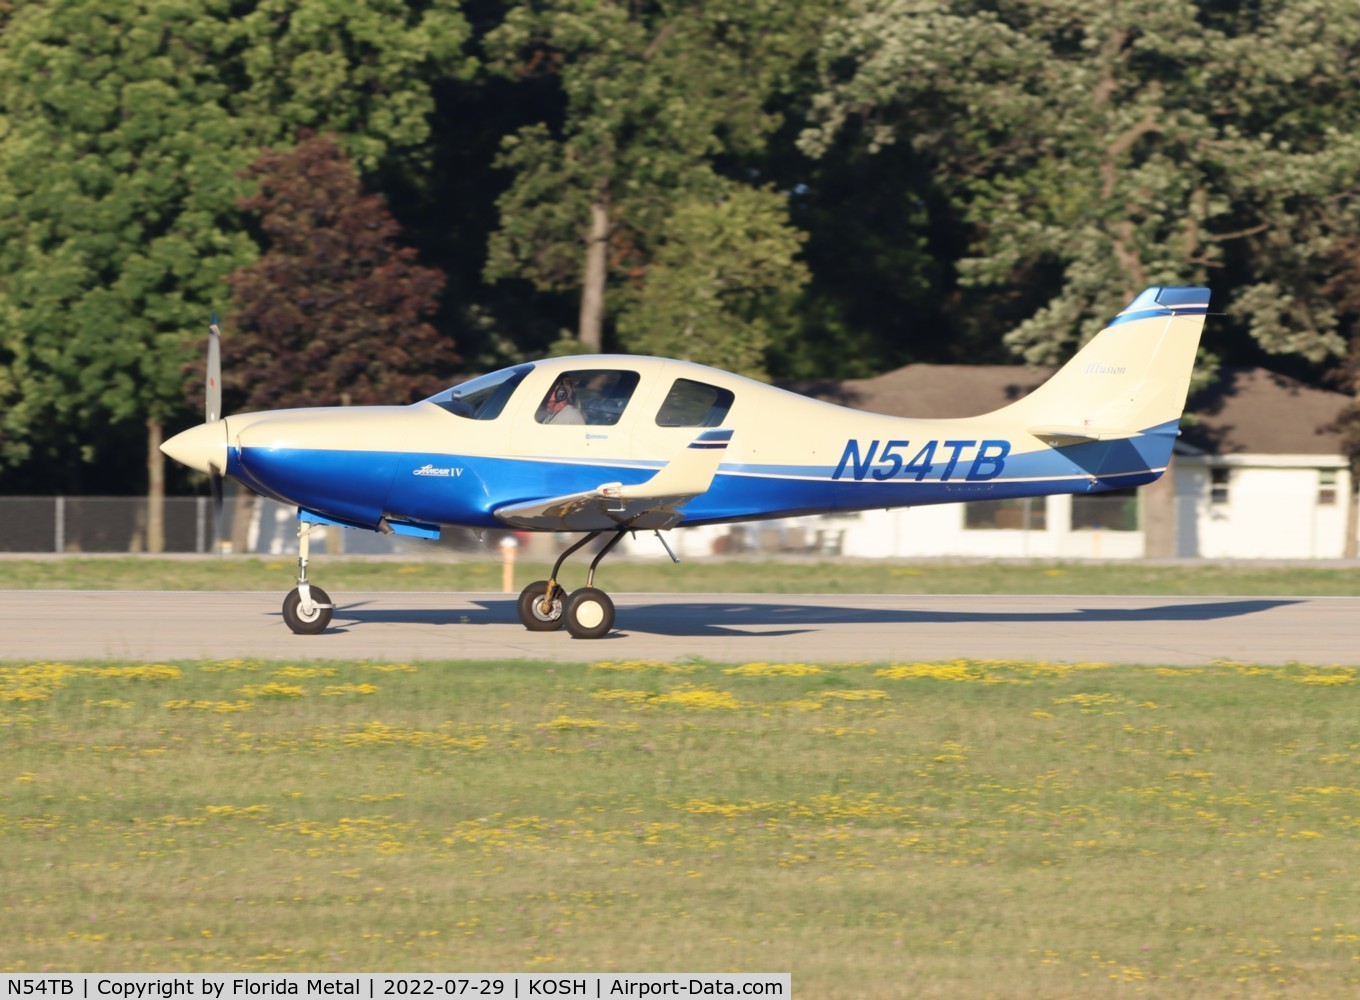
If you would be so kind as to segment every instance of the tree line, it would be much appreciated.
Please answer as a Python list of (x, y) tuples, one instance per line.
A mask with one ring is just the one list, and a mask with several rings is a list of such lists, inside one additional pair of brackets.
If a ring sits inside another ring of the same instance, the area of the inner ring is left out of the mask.
[(848, 0), (20, 0), (0, 5), (0, 492), (133, 493), (158, 482), (157, 441), (199, 418), (202, 350), (208, 315), (224, 314), (227, 408), (409, 401), (459, 375), (551, 353), (609, 350), (683, 357), (766, 379), (863, 377), (913, 362), (1059, 361), (1148, 283), (1211, 285), (1215, 310), (1203, 365), (1257, 363), (1355, 391), (1360, 310), (1360, 6), (1347, 0)]

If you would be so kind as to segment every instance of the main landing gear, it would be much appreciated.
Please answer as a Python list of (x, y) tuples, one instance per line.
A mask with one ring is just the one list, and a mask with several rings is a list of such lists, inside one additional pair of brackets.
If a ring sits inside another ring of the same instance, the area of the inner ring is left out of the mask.
[(310, 544), (310, 533), (314, 525), (309, 522), (302, 522), (298, 530), (299, 543), (298, 574), (297, 587), (286, 596), (282, 608), (284, 621), (294, 634), (319, 634), (330, 624), (335, 606), (324, 590), (308, 583), (307, 572)]
[(556, 561), (548, 580), (531, 583), (522, 591), (518, 600), (518, 615), (525, 627), (532, 631), (551, 631), (564, 627), (575, 638), (599, 638), (611, 630), (615, 620), (615, 608), (607, 593), (593, 586), (595, 571), (599, 563), (622, 539), (627, 529), (613, 529), (615, 534), (594, 558), (589, 567), (586, 586), (568, 594), (557, 581), (558, 574), (567, 557), (606, 532), (601, 530), (591, 532), (565, 550)]

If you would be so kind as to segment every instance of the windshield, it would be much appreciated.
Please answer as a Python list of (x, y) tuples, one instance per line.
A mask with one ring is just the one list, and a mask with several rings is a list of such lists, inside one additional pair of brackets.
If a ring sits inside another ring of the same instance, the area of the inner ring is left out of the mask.
[(492, 420), (499, 416), (516, 388), (533, 368), (533, 364), (524, 364), (475, 378), (461, 384), (442, 391), (427, 400), (458, 416), (478, 420)]

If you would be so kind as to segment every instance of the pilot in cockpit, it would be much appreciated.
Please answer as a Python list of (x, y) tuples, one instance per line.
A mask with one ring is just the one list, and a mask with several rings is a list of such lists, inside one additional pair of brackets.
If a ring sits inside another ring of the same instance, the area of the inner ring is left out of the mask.
[(563, 375), (554, 385), (547, 395), (539, 412), (539, 423), (568, 425), (573, 424), (584, 424), (585, 420), (578, 401), (575, 384), (571, 376)]

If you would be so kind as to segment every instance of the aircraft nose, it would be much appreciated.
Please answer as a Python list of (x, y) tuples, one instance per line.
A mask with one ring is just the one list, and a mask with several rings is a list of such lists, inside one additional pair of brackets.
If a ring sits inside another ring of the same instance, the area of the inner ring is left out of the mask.
[(218, 420), (193, 427), (174, 436), (161, 445), (162, 452), (179, 463), (203, 473), (214, 471), (221, 473), (225, 470), (227, 462), (227, 438), (226, 421)]

